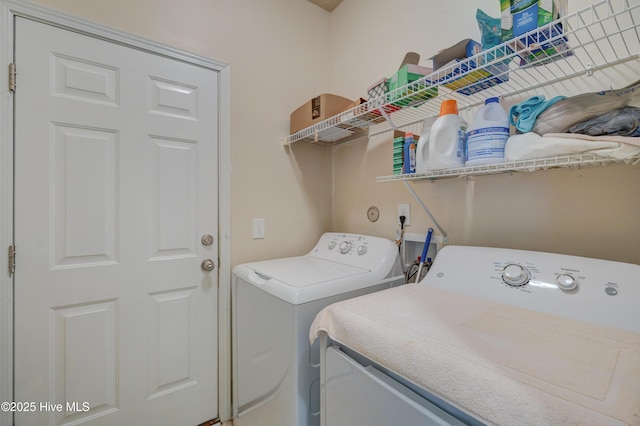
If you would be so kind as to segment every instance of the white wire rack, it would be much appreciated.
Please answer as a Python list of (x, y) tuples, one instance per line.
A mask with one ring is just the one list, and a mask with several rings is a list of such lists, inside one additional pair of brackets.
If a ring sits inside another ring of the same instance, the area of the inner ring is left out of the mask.
[(541, 170), (560, 168), (579, 168), (620, 164), (631, 164), (635, 165), (640, 163), (640, 154), (622, 159), (600, 156), (593, 153), (583, 153), (583, 154), (524, 160), (493, 164), (437, 170), (418, 173), (393, 175), (377, 177), (377, 182), (396, 181), (429, 180), (435, 180), (449, 178), (465, 178), (484, 175), (519, 172), (531, 172)]
[[(561, 81), (591, 75), (594, 71), (634, 60), (640, 70), (640, 2), (636, 0), (604, 0), (486, 51), (453, 65), (447, 66), (414, 82), (375, 98), (287, 137), (286, 144), (302, 141), (330, 144), (342, 143), (365, 136), (371, 136), (420, 122), (426, 118), (438, 114), (440, 103), (445, 99), (456, 99), (460, 108), (472, 108), (483, 104), (486, 98), (495, 96), (504, 98)], [(540, 50), (540, 46), (554, 47)]]

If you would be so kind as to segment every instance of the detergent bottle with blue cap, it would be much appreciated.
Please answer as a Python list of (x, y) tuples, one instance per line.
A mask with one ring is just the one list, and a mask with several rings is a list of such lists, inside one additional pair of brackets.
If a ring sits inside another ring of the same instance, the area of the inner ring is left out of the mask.
[(505, 145), (509, 136), (509, 118), (505, 110), (500, 106), (498, 97), (493, 97), (486, 100), (484, 105), (480, 108), (474, 117), (474, 119), (466, 134), (466, 157), (465, 166), (471, 166), (504, 162)]

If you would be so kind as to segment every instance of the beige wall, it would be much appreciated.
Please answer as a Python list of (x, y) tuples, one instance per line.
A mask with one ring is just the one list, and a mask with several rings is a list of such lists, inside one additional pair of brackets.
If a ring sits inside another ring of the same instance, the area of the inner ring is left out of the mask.
[[(232, 159), (231, 232), (232, 265), (254, 260), (298, 254), (311, 248), (321, 233), (331, 229), (331, 149), (310, 145), (298, 145), (286, 150), (281, 141), (288, 133), (290, 112), (329, 87), (329, 13), (305, 0), (197, 0), (179, 1), (161, 0), (110, 1), (87, 0), (37, 0), (42, 5), (226, 63), (231, 66), (231, 155)], [(252, 240), (252, 218), (265, 218), (266, 239)]]
[[(456, 179), (417, 183), (412, 186), (446, 231), (451, 244), (495, 246), (566, 253), (636, 263), (640, 263), (640, 165), (572, 170), (556, 170), (508, 175), (483, 176), (468, 180)], [(425, 2), (417, 0), (397, 0), (392, 7), (411, 13), (394, 14), (389, 12), (389, 3), (382, 0), (346, 0), (332, 13), (332, 87), (335, 93), (350, 97), (365, 96), (367, 86), (381, 77), (391, 75), (399, 65), (406, 51), (415, 51), (421, 55), (421, 64), (429, 67), (428, 57), (466, 37), (478, 39), (479, 35), (475, 21), (475, 7), (479, 7), (491, 15), (498, 16), (498, 0), (481, 0), (472, 4), (466, 0), (449, 0), (445, 2)], [(397, 203), (411, 203), (412, 223), (405, 232), (425, 234), (428, 227), (435, 227), (402, 182), (375, 182), (377, 176), (391, 175), (391, 134), (382, 135), (338, 145), (334, 150), (335, 186), (334, 191), (334, 229), (393, 238), (398, 225)], [(637, 80), (637, 62), (622, 66), (622, 72), (597, 72), (582, 84), (567, 83), (556, 86), (551, 90), (526, 93), (515, 99), (508, 99), (512, 104), (535, 94), (568, 95), (623, 86)], [(374, 204), (382, 211), (379, 221), (371, 224), (366, 218), (366, 209)], [(569, 5), (571, 11), (584, 7), (591, 2), (570, 0)], [(389, 29), (380, 23), (393, 24)]]
[[(346, 0), (330, 14), (305, 0), (192, 0), (180, 2), (165, 0), (106, 1), (88, 0), (37, 0), (40, 4), (230, 64), (231, 68), (232, 244), (232, 266), (241, 262), (299, 254), (311, 248), (321, 233), (332, 230), (364, 233), (392, 238), (397, 224), (397, 203), (411, 203), (413, 222), (408, 232), (423, 233), (432, 225), (401, 182), (375, 183), (375, 177), (390, 174), (389, 134), (355, 141), (332, 148), (298, 142), (285, 149), (280, 142), (288, 133), (289, 113), (312, 97), (327, 91), (351, 98), (366, 97), (366, 87), (373, 81), (393, 73), (407, 51), (419, 52), (426, 66), (430, 55), (466, 37), (478, 38), (475, 6), (497, 17), (499, 0), (450, 0), (443, 2), (416, 0)], [(640, 167), (617, 166), (597, 169), (551, 171), (416, 184), (416, 190), (448, 232), (451, 243), (514, 247), (577, 254), (640, 263)], [(630, 69), (614, 75), (596, 73), (585, 88), (571, 84), (556, 90), (568, 94), (630, 82), (638, 74)], [(265, 217), (266, 239), (257, 241), (251, 238), (252, 218)], [(364, 213), (371, 204), (381, 209), (381, 218), (375, 225), (368, 222)], [(591, 3), (586, 0), (569, 0), (572, 11)]]

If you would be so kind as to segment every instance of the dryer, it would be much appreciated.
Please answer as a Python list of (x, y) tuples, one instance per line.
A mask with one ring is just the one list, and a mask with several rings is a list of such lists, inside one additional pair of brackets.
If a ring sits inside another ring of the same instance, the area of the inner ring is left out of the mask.
[(420, 282), (333, 304), (319, 313), (310, 330), (310, 339), (321, 339), (322, 424), (327, 426), (448, 425), (578, 424), (582, 425), (637, 424), (640, 417), (640, 311), (640, 265), (565, 255), (519, 250), (479, 247), (447, 246), (441, 251), (424, 279)]
[(310, 325), (318, 312), (329, 304), (357, 296), (400, 285), (404, 278), (397, 247), (391, 240), (365, 235), (338, 233), (324, 233), (310, 253), (300, 256), (242, 264), (235, 267), (232, 275), (233, 404), (234, 424), (240, 426), (314, 426), (320, 423), (319, 345), (310, 346), (308, 336)]

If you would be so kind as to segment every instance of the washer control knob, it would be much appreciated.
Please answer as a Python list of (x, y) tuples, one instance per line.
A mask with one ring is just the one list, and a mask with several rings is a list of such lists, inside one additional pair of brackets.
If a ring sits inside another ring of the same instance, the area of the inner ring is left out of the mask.
[(511, 286), (517, 287), (525, 285), (529, 281), (530, 277), (528, 272), (525, 268), (520, 265), (516, 264), (509, 264), (505, 266), (502, 272), (502, 278), (505, 283)]
[(359, 245), (361, 246), (358, 246), (357, 251), (358, 255), (364, 255), (367, 251), (367, 246), (363, 245)]
[(335, 248), (336, 244), (336, 242), (332, 240), (328, 244), (328, 249), (331, 250)]
[(340, 243), (339, 247), (340, 253), (345, 254), (349, 252), (351, 248), (352, 244), (348, 241), (344, 241)]
[(559, 275), (556, 279), (556, 283), (557, 283), (559, 288), (564, 291), (570, 291), (576, 289), (578, 286), (578, 284), (574, 277), (568, 274), (561, 274), (563, 275)]

